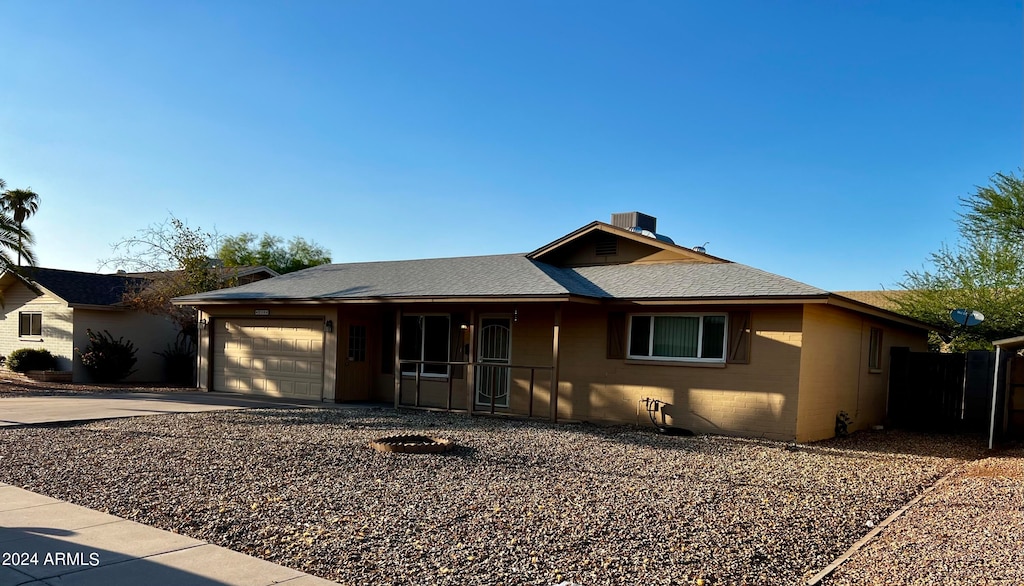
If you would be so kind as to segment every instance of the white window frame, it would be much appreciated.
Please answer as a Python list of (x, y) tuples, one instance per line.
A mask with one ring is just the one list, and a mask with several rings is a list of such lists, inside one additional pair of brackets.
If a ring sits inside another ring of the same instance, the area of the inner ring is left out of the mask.
[[(42, 311), (24, 311), (18, 313), (18, 327), (19, 331), (18, 334), (20, 339), (42, 339), (43, 326), (42, 323)], [(30, 320), (30, 333), (22, 333), (21, 328), (23, 316), (35, 316), (39, 315), (39, 333), (35, 334), (31, 333), (31, 317)]]
[(870, 327), (869, 332), (868, 355), (868, 369), (869, 373), (881, 373), (883, 369), (882, 367), (883, 359), (883, 348), (884, 332), (882, 328), (878, 327)]
[[(728, 313), (722, 312), (687, 312), (685, 313), (646, 313), (630, 314), (628, 317), (626, 343), (626, 357), (630, 360), (641, 360), (661, 362), (665, 361), (676, 362), (725, 363), (727, 358), (729, 326), (728, 319)], [(655, 317), (700, 317), (697, 338), (697, 357), (679, 357), (653, 356), (654, 322)], [(722, 356), (718, 358), (702, 358), (703, 350), (704, 317), (724, 317), (724, 326), (722, 346)], [(649, 337), (647, 348), (650, 355), (646, 356), (632, 354), (633, 322), (633, 317), (651, 317)]]
[[(412, 377), (416, 376), (417, 366), (421, 377), (428, 378), (447, 379), (451, 373), (451, 365), (445, 367), (445, 373), (431, 373), (425, 371), (426, 364), (419, 364), (415, 365), (403, 362), (401, 364), (401, 376)], [(452, 318), (450, 313), (410, 313), (401, 315), (402, 319), (409, 317), (416, 317), (421, 318), (442, 316), (447, 318), (448, 326), (446, 340), (446, 361), (450, 361), (451, 353), (451, 336)], [(424, 361), (424, 353), (426, 349), (425, 339), (426, 329), (422, 328), (420, 334), (420, 355), (417, 360)], [(401, 322), (399, 325), (401, 329)], [(401, 350), (399, 347), (399, 354)]]

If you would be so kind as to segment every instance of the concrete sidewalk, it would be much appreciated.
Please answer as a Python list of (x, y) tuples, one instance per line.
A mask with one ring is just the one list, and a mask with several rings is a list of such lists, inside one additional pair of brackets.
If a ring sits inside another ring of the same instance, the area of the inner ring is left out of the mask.
[(147, 526), (0, 483), (0, 584), (7, 586), (141, 586), (268, 586), (274, 584), (289, 586), (331, 585), (335, 583), (205, 542)]
[(82, 421), (174, 413), (181, 413), (266, 407), (282, 407), (284, 403), (232, 394), (201, 392), (153, 393), (137, 392), (133, 393), (38, 396), (0, 398), (0, 426), (28, 425), (72, 421)]

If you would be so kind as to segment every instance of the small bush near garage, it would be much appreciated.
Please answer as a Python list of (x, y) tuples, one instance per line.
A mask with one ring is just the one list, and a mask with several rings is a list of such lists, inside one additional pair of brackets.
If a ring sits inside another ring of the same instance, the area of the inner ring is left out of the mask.
[(95, 382), (107, 383), (120, 381), (134, 372), (134, 366), (137, 361), (136, 355), (137, 350), (131, 341), (127, 341), (122, 337), (115, 340), (109, 331), (98, 332), (88, 329), (87, 334), (89, 342), (84, 351), (79, 351), (82, 364), (86, 367)]
[(43, 349), (27, 348), (23, 348), (12, 351), (6, 360), (6, 364), (11, 371), (22, 373), (32, 370), (52, 370), (56, 368), (57, 364), (56, 358), (48, 351)]
[(176, 385), (188, 385), (195, 382), (194, 375), (194, 367), (196, 360), (196, 354), (193, 346), (184, 336), (180, 336), (174, 344), (168, 344), (166, 350), (154, 353), (163, 357), (165, 361), (165, 374), (166, 382)]

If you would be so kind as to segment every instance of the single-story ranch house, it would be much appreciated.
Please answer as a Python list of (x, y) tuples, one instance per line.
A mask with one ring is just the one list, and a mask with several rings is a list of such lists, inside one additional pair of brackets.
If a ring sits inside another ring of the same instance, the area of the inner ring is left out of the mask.
[(47, 350), (57, 358), (57, 370), (71, 372), (72, 382), (89, 382), (89, 373), (78, 358), (75, 349), (84, 349), (88, 344), (87, 330), (100, 331), (108, 330), (115, 338), (124, 337), (138, 348), (136, 370), (127, 380), (136, 382), (157, 381), (164, 377), (163, 358), (153, 353), (165, 350), (168, 344), (174, 342), (177, 332), (173, 323), (164, 318), (128, 309), (123, 302), (124, 292), (143, 283), (140, 279), (123, 274), (102, 274), (33, 267), (26, 267), (19, 273), (8, 271), (0, 275), (0, 290), (3, 296), (3, 311), (0, 317), (0, 354), (6, 356), (18, 348), (35, 348)]
[[(7, 271), (0, 274), (0, 299), (2, 306), (0, 313), (0, 355), (7, 357), (14, 349), (34, 348), (47, 350), (57, 358), (57, 370), (71, 373), (72, 382), (90, 382), (89, 373), (78, 357), (76, 349), (84, 349), (88, 344), (87, 330), (110, 332), (115, 337), (131, 341), (137, 349), (135, 371), (125, 382), (160, 382), (165, 380), (165, 359), (156, 353), (164, 351), (175, 342), (178, 332), (176, 325), (169, 319), (129, 308), (123, 301), (125, 293), (146, 285), (157, 273), (128, 273), (104, 274), (36, 267), (24, 267), (17, 272)], [(230, 268), (232, 278), (245, 282), (277, 276), (276, 272), (264, 267)]]
[(889, 355), (892, 346), (926, 351), (926, 324), (786, 278), (680, 246), (656, 232), (655, 218), (633, 212), (613, 215), (612, 224), (594, 222), (526, 254), (325, 265), (242, 286), (178, 298), (175, 303), (196, 306), (200, 312), (199, 387), (209, 389), (325, 401), (394, 401), (394, 405), (548, 417), (579, 421), (644, 422), (644, 399), (661, 400), (660, 423), (695, 431), (810, 441), (834, 436), (838, 413), (846, 412), (854, 430), (882, 422), (886, 414)]

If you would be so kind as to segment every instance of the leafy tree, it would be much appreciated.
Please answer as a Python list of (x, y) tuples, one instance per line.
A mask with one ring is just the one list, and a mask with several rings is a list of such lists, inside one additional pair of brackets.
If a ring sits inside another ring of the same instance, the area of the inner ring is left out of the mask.
[(291, 238), (285, 246), (283, 238), (265, 233), (261, 236), (247, 232), (234, 236), (224, 237), (216, 256), (227, 267), (250, 266), (265, 266), (281, 274), (287, 273), (331, 262), (330, 252), (315, 242), (310, 242), (300, 237)]
[[(943, 246), (929, 257), (931, 267), (916, 271), (908, 271), (900, 285), (905, 290), (891, 298), (898, 311), (952, 332), (950, 346), (952, 350), (991, 349), (991, 341), (1024, 334), (1024, 180), (1011, 174), (998, 173), (992, 177), (990, 185), (978, 188), (975, 193), (960, 200), (963, 210), (957, 220), (960, 238), (956, 244)], [(949, 317), (949, 312), (956, 307), (980, 311), (987, 318), (979, 325), (968, 328), (957, 327)]]
[(24, 235), (23, 224), (25, 220), (38, 212), (39, 196), (29, 188), (27, 189), (16, 189), (4, 191), (0, 199), (0, 209), (10, 214), (13, 220), (17, 224), (19, 232), (18, 236), (19, 240), (17, 264), (21, 266), (21, 252)]
[(124, 301), (130, 307), (172, 319), (187, 342), (194, 347), (198, 332), (195, 309), (171, 304), (171, 298), (232, 286), (236, 283), (230, 274), (218, 269), (208, 254), (217, 247), (218, 238), (214, 235), (192, 227), (172, 215), (168, 220), (140, 230), (136, 235), (122, 239), (113, 245), (116, 256), (103, 262), (105, 266), (117, 267), (138, 278), (125, 294)]

